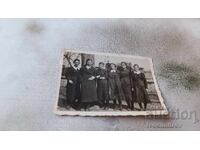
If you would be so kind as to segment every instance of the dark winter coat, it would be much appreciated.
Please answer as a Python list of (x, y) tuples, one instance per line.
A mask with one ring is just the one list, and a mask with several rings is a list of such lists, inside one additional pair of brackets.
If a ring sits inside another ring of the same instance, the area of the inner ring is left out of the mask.
[[(108, 74), (106, 70), (104, 69), (98, 68), (96, 72), (96, 76), (98, 76), (97, 81), (97, 92), (98, 100), (103, 101), (110, 99), (108, 97)], [(106, 79), (104, 79), (100, 78), (102, 77)]]
[(96, 83), (96, 79), (92, 80), (89, 80), (89, 78), (93, 76), (96, 77), (96, 72), (94, 67), (92, 67), (88, 69), (87, 69), (85, 65), (84, 67), (81, 68), (81, 101), (84, 102), (96, 102), (97, 100), (97, 96)]
[(146, 89), (148, 88), (147, 81), (144, 73), (142, 73), (142, 72), (138, 74), (133, 72), (131, 73), (133, 84), (134, 89), (135, 101), (138, 102), (146, 102), (146, 103), (150, 102), (150, 100)]
[[(76, 70), (75, 68), (71, 67), (70, 67), (66, 69), (66, 73), (65, 74), (67, 81), (66, 91), (67, 93), (66, 92), (67, 100), (68, 102), (72, 102), (77, 99), (80, 99), (80, 69)], [(74, 83), (70, 83), (69, 81), (70, 80)]]

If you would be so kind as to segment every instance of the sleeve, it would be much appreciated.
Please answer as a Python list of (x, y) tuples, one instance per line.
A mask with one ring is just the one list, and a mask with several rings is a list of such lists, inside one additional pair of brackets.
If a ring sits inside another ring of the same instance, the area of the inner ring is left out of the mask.
[(81, 71), (81, 81), (86, 80), (88, 80), (91, 76), (95, 76), (95, 69), (93, 69), (88, 72), (89, 71), (84, 68), (82, 68)]
[(80, 77), (80, 81), (81, 83), (84, 79), (83, 78), (84, 74), (84, 70), (85, 69), (81, 68), (79, 74), (80, 72), (80, 76), (79, 79)]
[(65, 72), (65, 76), (67, 80), (70, 80), (70, 69), (68, 68), (66, 68)]
[(97, 68), (93, 68), (92, 71), (91, 76), (90, 74), (90, 78), (92, 76), (96, 77), (98, 75)]
[(101, 75), (100, 74), (100, 72), (98, 68), (96, 69), (95, 70), (95, 76)]
[(105, 78), (108, 79), (108, 72), (109, 71), (105, 70)]
[(121, 75), (121, 71), (116, 70), (117, 76), (116, 76), (120, 81)]
[(123, 74), (122, 71), (117, 70), (117, 73), (120, 79), (121, 79)]
[(146, 90), (148, 88), (148, 84), (144, 73), (142, 73), (142, 76)]
[(131, 87), (134, 88), (134, 75), (132, 71), (130, 71), (129, 78), (130, 76)]

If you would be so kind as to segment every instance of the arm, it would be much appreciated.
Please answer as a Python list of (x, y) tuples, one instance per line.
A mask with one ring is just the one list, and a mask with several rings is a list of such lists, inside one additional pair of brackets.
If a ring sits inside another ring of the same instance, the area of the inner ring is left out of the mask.
[(108, 73), (106, 69), (105, 74), (105, 78), (108, 79)]
[(65, 74), (66, 78), (69, 83), (73, 84), (73, 76), (72, 78), (70, 68), (67, 68)]
[(96, 69), (95, 72), (95, 76), (98, 80), (100, 77), (100, 73), (99, 69)]
[(146, 90), (148, 88), (148, 84), (144, 73), (142, 73), (142, 76)]
[(131, 70), (129, 74), (129, 75), (131, 87), (131, 90), (134, 91), (134, 74)]
[(64, 74), (67, 80), (69, 79), (69, 68), (66, 68)]
[(108, 77), (107, 70), (102, 70), (101, 74), (100, 75), (100, 79), (108, 79)]
[(88, 80), (92, 75), (91, 71), (90, 73), (88, 69), (87, 71), (87, 69), (83, 67), (84, 68), (81, 68), (80, 72), (81, 76), (81, 80)]
[(91, 72), (88, 72), (88, 80), (92, 80), (96, 79), (97, 73), (95, 68), (93, 68), (89, 71)]

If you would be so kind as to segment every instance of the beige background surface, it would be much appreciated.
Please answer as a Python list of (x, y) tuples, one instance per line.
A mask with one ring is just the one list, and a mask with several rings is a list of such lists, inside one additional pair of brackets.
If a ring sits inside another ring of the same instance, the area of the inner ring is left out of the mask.
[[(198, 19), (0, 19), (0, 66), (1, 70), (0, 79), (0, 130), (200, 130), (200, 64), (200, 20)], [(64, 48), (90, 51), (119, 53), (152, 57), (155, 65), (155, 73), (166, 105), (172, 114), (167, 118), (121, 117), (80, 117), (56, 116), (53, 112), (56, 100), (56, 88), (58, 88), (55, 81), (59, 78), (58, 73), (58, 68), (60, 52)]]

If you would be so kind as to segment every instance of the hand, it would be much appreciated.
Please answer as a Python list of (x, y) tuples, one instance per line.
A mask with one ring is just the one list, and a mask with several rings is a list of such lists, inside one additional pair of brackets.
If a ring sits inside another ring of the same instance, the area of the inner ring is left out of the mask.
[(71, 80), (68, 81), (70, 82), (68, 83), (73, 84), (73, 81)]
[(134, 91), (134, 88), (130, 89), (133, 91)]
[(100, 75), (99, 75), (97, 76), (96, 77), (96, 78), (100, 78)]
[(105, 77), (100, 77), (100, 79), (105, 79)]
[(96, 78), (93, 76), (88, 79), (89, 80), (94, 80)]

